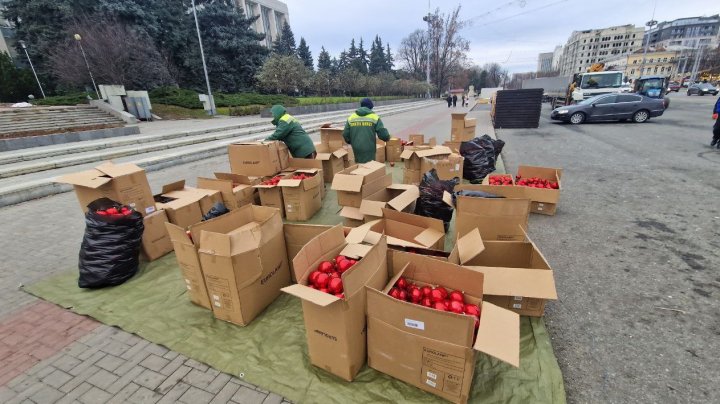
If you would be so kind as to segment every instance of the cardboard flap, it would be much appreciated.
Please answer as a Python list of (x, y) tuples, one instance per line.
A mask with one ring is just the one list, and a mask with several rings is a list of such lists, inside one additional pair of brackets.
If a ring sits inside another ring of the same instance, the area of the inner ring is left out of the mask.
[(479, 229), (475, 228), (463, 236), (458, 238), (456, 245), (458, 249), (460, 263), (463, 264), (470, 261), (485, 250), (485, 248)]
[(363, 220), (365, 216), (361, 213), (360, 209), (353, 207), (345, 206), (340, 210), (339, 215), (339, 216), (350, 219), (357, 220)]
[(193, 241), (187, 236), (186, 230), (176, 225), (169, 222), (165, 222), (165, 226), (172, 242), (187, 245), (194, 245)]
[(476, 127), (477, 125), (477, 119), (475, 118), (469, 118), (464, 120), (464, 126), (465, 128)]
[(250, 177), (243, 175), (239, 174), (225, 173), (221, 173), (215, 172), (214, 174), (217, 179), (226, 180), (232, 181), (233, 183), (250, 185), (254, 182)]
[(366, 256), (373, 247), (369, 245), (359, 244), (347, 244), (342, 250), (339, 254), (350, 258), (358, 260), (362, 257)]
[(443, 191), (443, 202), (444, 202), (449, 206), (454, 207), (453, 203), (452, 194), (446, 191)]
[(298, 179), (284, 179), (279, 181), (278, 186), (291, 187), (297, 187), (301, 185), (302, 184), (302, 180)]
[(519, 367), (519, 360), (520, 354), (519, 350), (520, 338), (520, 316), (516, 313), (483, 301), (481, 309), (481, 314), (479, 327), (477, 333), (477, 337), (473, 347), (476, 350), (487, 354), (516, 367)]
[(324, 307), (328, 306), (340, 300), (339, 298), (331, 294), (322, 292), (304, 285), (294, 284), (280, 289), (284, 292), (319, 306)]
[(331, 187), (332, 190), (340, 191), (353, 192), (359, 192), (362, 188), (364, 177), (360, 175), (336, 174), (333, 179)]
[(330, 159), (332, 155), (331, 153), (319, 153), (319, 151), (316, 155), (316, 159), (319, 160), (324, 160), (322, 161), (330, 160)]
[(554, 274), (552, 270), (521, 268), (509, 268), (491, 267), (472, 266), (468, 267), (485, 274), (484, 293), (488, 295), (503, 296), (516, 296), (532, 298), (548, 299), (557, 300), (557, 293), (554, 278)]
[(104, 174), (96, 169), (89, 170), (61, 176), (55, 179), (55, 182), (63, 183), (80, 186), (91, 188), (97, 188), (111, 181), (113, 179), (102, 175)]
[(134, 164), (129, 163), (123, 164), (115, 164), (111, 162), (107, 162), (95, 167), (98, 170), (106, 174), (111, 177), (117, 177), (125, 175), (143, 171), (141, 168)]
[(198, 177), (197, 180), (197, 186), (202, 189), (206, 189), (217, 190), (223, 193), (227, 193), (231, 194), (233, 190), (233, 185), (231, 181), (227, 180)]
[(403, 159), (407, 159), (411, 158), (414, 153), (414, 151), (409, 148), (407, 148), (400, 154), (400, 158)]
[(349, 155), (348, 154), (347, 150), (341, 148), (341, 149), (336, 150), (330, 154), (338, 158), (341, 158), (347, 155)]
[(418, 186), (414, 185), (404, 184), (394, 184), (387, 188), (394, 189), (403, 189), (404, 191), (399, 195), (388, 202), (387, 205), (398, 211), (401, 211), (406, 208), (419, 198), (420, 195)]
[(347, 236), (345, 238), (346, 242), (352, 244), (360, 244), (364, 241), (366, 236), (370, 230), (373, 226), (380, 222), (380, 220), (376, 220), (364, 224), (355, 228), (351, 229)]
[(379, 217), (383, 216), (382, 210), (386, 205), (388, 203), (381, 201), (376, 201), (362, 199), (360, 207), (358, 211), (364, 215)]
[(436, 243), (440, 239), (444, 236), (445, 233), (431, 228), (427, 228), (425, 229), (413, 239), (425, 247), (429, 247)]
[(359, 164), (357, 168), (350, 173), (357, 176), (365, 176), (370, 174), (381, 169), (385, 169), (385, 164), (374, 161), (370, 161), (370, 162)]
[(180, 180), (169, 184), (163, 185), (162, 190), (162, 194), (163, 194), (178, 190), (181, 190), (185, 188), (185, 180)]

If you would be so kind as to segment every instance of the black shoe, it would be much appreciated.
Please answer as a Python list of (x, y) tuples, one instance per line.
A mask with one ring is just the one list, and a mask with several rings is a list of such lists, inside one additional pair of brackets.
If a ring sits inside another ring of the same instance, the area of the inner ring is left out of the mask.
[(710, 144), (710, 147), (716, 146), (716, 144), (719, 144), (717, 139), (713, 139)]

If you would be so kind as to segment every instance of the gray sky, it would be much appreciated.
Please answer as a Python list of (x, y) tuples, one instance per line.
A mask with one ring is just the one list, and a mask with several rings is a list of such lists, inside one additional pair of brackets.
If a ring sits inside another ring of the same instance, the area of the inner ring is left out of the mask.
[[(483, 0), (449, 1), (431, 0), (432, 9), (439, 7), (442, 12), (448, 12), (458, 4), (462, 4), (461, 17), (472, 22), (461, 34), (471, 42), (470, 56), (475, 63), (500, 62), (512, 72), (535, 71), (537, 64), (537, 53), (553, 51), (555, 45), (564, 44), (572, 31), (628, 24), (642, 26), (651, 19), (656, 0)], [(384, 42), (389, 42), (394, 54), (404, 36), (417, 29), (426, 29), (427, 25), (421, 20), (428, 10), (427, 0), (370, 0), (358, 1), (336, 0), (284, 0), (289, 7), (290, 21), (297, 42), (304, 36), (316, 58), (323, 44), (333, 57), (349, 46), (351, 38), (363, 38), (367, 50), (375, 35), (379, 34)], [(685, 17), (720, 14), (720, 3), (716, 0), (658, 0), (654, 19), (662, 21)]]

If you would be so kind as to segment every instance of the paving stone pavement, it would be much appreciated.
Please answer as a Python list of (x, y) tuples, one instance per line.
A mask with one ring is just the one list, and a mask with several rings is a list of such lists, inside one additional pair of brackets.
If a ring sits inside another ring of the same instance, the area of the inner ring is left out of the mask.
[[(87, 404), (102, 403), (235, 403), (239, 404), (288, 402), (281, 397), (134, 335), (96, 322), (40, 300), (20, 290), (19, 284), (29, 284), (51, 274), (77, 266), (77, 254), (84, 228), (83, 215), (73, 193), (65, 193), (0, 209), (0, 241), (4, 257), (0, 265), (0, 397), (0, 403), (83, 403)], [(213, 172), (230, 170), (227, 157), (222, 156), (149, 173), (148, 178), (153, 189), (180, 178), (189, 178), (189, 185), (194, 185), (196, 176), (213, 176)]]

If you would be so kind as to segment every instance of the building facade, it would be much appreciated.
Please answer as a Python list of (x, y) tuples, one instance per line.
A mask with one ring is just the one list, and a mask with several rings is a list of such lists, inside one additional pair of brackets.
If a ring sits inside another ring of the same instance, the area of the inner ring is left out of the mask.
[(255, 22), (253, 28), (257, 32), (265, 35), (265, 38), (261, 41), (263, 45), (269, 48), (279, 35), (285, 22), (289, 22), (288, 6), (283, 2), (276, 0), (236, 0), (237, 7), (242, 7), (246, 16), (251, 17), (259, 17)]
[(553, 52), (547, 52), (545, 53), (540, 53), (538, 57), (537, 73), (547, 73), (552, 71)]
[(554, 50), (553, 52), (552, 69), (554, 71), (558, 71), (560, 70), (560, 66), (561, 60), (563, 53), (563, 46), (561, 45), (557, 45)]
[(662, 22), (652, 29), (647, 32), (646, 37), (649, 41), (650, 46), (673, 50), (704, 47), (717, 48), (720, 44), (720, 15), (717, 14), (709, 17), (691, 17)]
[(595, 63), (599, 63), (608, 58), (619, 55), (631, 53), (638, 49), (642, 48), (644, 28), (631, 25), (624, 25), (605, 28), (580, 31), (574, 31), (563, 48), (559, 69), (561, 75), (570, 75), (584, 72)]
[[(659, 51), (649, 52), (643, 57), (643, 52), (639, 51), (627, 56), (627, 60), (625, 70), (625, 77), (633, 81), (639, 77), (652, 75), (667, 76), (674, 78), (678, 72), (679, 52), (675, 51), (657, 50)], [(645, 59), (645, 63), (643, 65), (643, 59)]]

